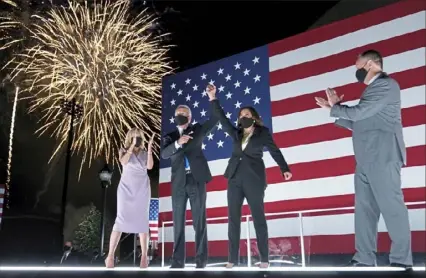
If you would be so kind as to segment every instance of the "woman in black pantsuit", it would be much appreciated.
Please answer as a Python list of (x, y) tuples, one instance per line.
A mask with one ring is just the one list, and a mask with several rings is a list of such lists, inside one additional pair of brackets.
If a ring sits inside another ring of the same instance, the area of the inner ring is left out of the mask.
[(234, 127), (228, 119), (215, 96), (216, 90), (215, 86), (210, 86), (207, 91), (209, 97), (213, 104), (213, 112), (219, 119), (225, 130), (233, 140), (233, 151), (224, 175), (228, 180), (228, 187), (227, 192), (229, 225), (228, 223), (229, 251), (229, 260), (226, 268), (230, 268), (238, 264), (242, 207), (244, 198), (246, 198), (252, 214), (260, 257), (260, 268), (266, 268), (269, 266), (268, 229), (264, 209), (264, 192), (267, 186), (265, 166), (263, 159), (263, 148), (267, 147), (271, 155), (279, 166), (286, 180), (289, 180), (292, 176), (291, 172), (280, 150), (275, 143), (268, 128), (264, 127), (260, 119), (259, 115), (253, 107), (247, 107), (241, 108), (239, 112), (238, 127)]

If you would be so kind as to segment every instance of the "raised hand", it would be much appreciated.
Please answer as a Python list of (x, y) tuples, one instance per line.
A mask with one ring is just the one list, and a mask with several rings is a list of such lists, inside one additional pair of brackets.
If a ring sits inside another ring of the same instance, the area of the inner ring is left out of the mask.
[(324, 99), (319, 97), (315, 97), (316, 103), (319, 106), (323, 108), (327, 108), (329, 109), (331, 108), (329, 103), (328, 101)]
[(153, 142), (154, 144), (155, 133), (153, 133), (148, 144), (148, 151), (151, 152), (152, 152)]
[(343, 99), (344, 95), (343, 95), (339, 97), (334, 89), (330, 88), (327, 88), (326, 91), (326, 93), (329, 105), (330, 105), (330, 107), (334, 106), (335, 104), (341, 102)]
[(216, 88), (213, 84), (209, 84), (206, 89), (206, 91), (208, 95), (210, 100), (212, 100), (216, 98)]

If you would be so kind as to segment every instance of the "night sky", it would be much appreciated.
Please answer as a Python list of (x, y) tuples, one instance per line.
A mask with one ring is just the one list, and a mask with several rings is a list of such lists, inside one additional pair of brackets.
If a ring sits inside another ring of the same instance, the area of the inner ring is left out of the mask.
[[(180, 71), (219, 59), (306, 31), (317, 20), (338, 1), (218, 1), (146, 1), (134, 0), (133, 14), (145, 7), (161, 16), (161, 29), (171, 34), (169, 43), (175, 45), (170, 54)], [(12, 174), (12, 195), (11, 210), (6, 214), (34, 214), (58, 217), (62, 186), (65, 160), (64, 156), (55, 163), (48, 174), (49, 165), (47, 163), (56, 142), (46, 136), (38, 137), (33, 135), (38, 126), (36, 117), (27, 115), (26, 108), (21, 105), (18, 109), (14, 144)], [(68, 201), (75, 207), (87, 206), (91, 202), (100, 207), (101, 203), (101, 191), (97, 174), (104, 164), (101, 160), (93, 162), (91, 169), (84, 170), (81, 180), (76, 180), (81, 157), (74, 155), (71, 164)], [(12, 106), (4, 95), (10, 88), (4, 87), (0, 89), (1, 126), (0, 131), (0, 158), (1, 182), (5, 181), (5, 161), (7, 161), (9, 124), (6, 111), (11, 112)], [(115, 213), (116, 189), (119, 178), (119, 172), (115, 170), (112, 187), (109, 194), (109, 210), (112, 217)], [(156, 197), (158, 181), (158, 164), (152, 172), (153, 197)], [(34, 207), (37, 199), (37, 194), (43, 188), (43, 184), (48, 184), (46, 192), (41, 196), (37, 207)]]

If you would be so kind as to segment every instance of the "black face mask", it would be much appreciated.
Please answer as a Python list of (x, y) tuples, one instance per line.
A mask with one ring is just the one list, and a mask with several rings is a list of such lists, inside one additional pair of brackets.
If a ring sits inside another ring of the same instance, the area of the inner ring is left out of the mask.
[(368, 73), (368, 71), (363, 68), (359, 69), (358, 69), (355, 74), (356, 78), (357, 78), (358, 82), (363, 83), (364, 83), (364, 79), (365, 80)]
[(239, 119), (239, 122), (242, 128), (248, 128), (250, 127), (255, 123), (254, 119), (246, 117), (243, 117)]
[(142, 138), (140, 137), (136, 137), (136, 140), (135, 147), (140, 147), (142, 144)]
[(175, 120), (176, 124), (180, 126), (184, 125), (188, 123), (188, 117), (187, 117), (183, 115), (177, 115), (176, 117), (175, 115)]

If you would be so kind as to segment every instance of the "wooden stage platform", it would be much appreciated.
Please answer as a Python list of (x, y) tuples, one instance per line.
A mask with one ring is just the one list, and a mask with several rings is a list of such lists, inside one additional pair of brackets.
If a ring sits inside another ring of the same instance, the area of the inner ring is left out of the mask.
[(142, 269), (130, 267), (119, 267), (112, 269), (107, 269), (103, 267), (24, 267), (0, 266), (0, 277), (3, 278), (45, 278), (64, 278), (79, 277), (83, 278), (112, 277), (118, 278), (123, 277), (142, 277), (146, 278), (153, 277), (201, 277), (205, 278), (214, 277), (232, 277), (253, 278), (258, 277), (265, 278), (284, 277), (288, 278), (293, 277), (364, 277), (425, 277), (425, 267), (416, 267), (411, 271), (407, 272), (403, 269), (386, 267), (365, 268), (335, 267), (271, 267), (266, 270), (262, 270), (255, 268), (240, 267), (229, 270), (222, 267), (208, 267), (204, 269), (187, 268), (180, 270), (157, 267), (153, 267), (146, 269)]

